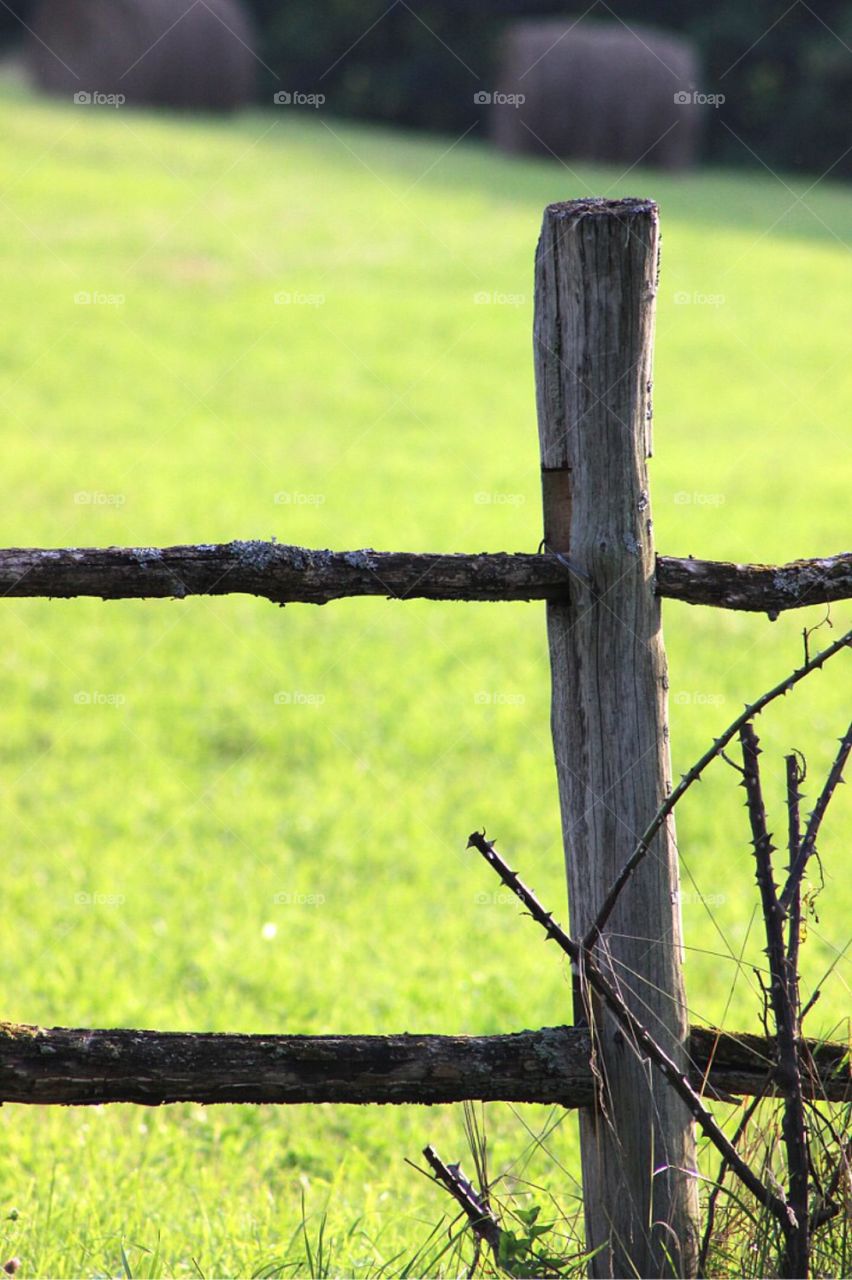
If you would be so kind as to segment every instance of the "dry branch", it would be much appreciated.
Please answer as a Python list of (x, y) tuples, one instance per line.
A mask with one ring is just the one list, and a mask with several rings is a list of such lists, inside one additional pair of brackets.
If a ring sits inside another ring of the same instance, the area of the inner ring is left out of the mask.
[(794, 875), (801, 843), (801, 826), (800, 805), (802, 794), (799, 789), (805, 778), (804, 758), (794, 751), (785, 757), (786, 781), (786, 800), (788, 820), (787, 836), (789, 856), (788, 873), (794, 877), (791, 887), (788, 926), (787, 958), (788, 972), (792, 984), (791, 995), (797, 1016), (801, 1025), (801, 1005), (798, 974), (798, 962), (801, 938), (801, 877)]
[[(852, 630), (850, 630), (790, 674), (747, 706), (744, 710), (711, 745), (695, 764), (685, 773), (656, 813), (638, 841), (633, 852), (619, 873), (606, 895), (593, 925), (588, 931), (583, 941), (585, 947), (591, 947), (600, 936), (620, 896), (631, 877), (649, 852), (653, 839), (684, 794), (701, 776), (710, 763), (724, 752), (726, 746), (746, 723), (750, 721), (774, 700), (790, 691), (795, 685), (845, 648), (852, 646)], [(842, 745), (831, 778), (837, 770), (837, 776), (832, 788), (837, 787), (845, 758)], [(786, 889), (781, 901), (786, 910)]]
[(809, 1164), (802, 1065), (799, 1050), (799, 1027), (795, 1002), (796, 976), (788, 964), (784, 938), (784, 913), (780, 906), (773, 874), (772, 856), (774, 848), (768, 826), (759, 765), (759, 739), (750, 721), (741, 727), (739, 734), (743, 758), (742, 785), (745, 789), (756, 869), (756, 877), (760, 893), (770, 973), (770, 996), (778, 1047), (774, 1076), (784, 1097), (782, 1132), (786, 1152), (788, 1180), (788, 1202), (794, 1218), (785, 1229), (783, 1276), (802, 1277), (808, 1274), (810, 1244), (809, 1199)]
[(837, 787), (843, 780), (842, 775), (852, 747), (852, 724), (851, 722), (840, 742), (840, 746), (827, 779), (808, 822), (805, 832), (795, 856), (791, 858), (789, 874), (780, 898), (781, 905), (785, 910), (789, 908), (797, 892), (809, 859), (816, 852), (816, 842), (820, 827), (832, 797)]
[[(588, 1029), (565, 1026), (487, 1037), (424, 1035), (362, 1036), (292, 1036), (46, 1028), (0, 1023), (0, 1103), (82, 1105), (123, 1102), (154, 1106), (173, 1102), (294, 1104), (313, 1103), (434, 1104), (468, 1100), (534, 1102), (577, 1108), (592, 1104), (594, 1096)], [(767, 1069), (774, 1060), (774, 1045), (759, 1035), (735, 1035), (694, 1026), (690, 1035), (691, 1081), (697, 1090), (707, 1077), (707, 1093), (754, 1095), (766, 1087)], [(844, 1044), (812, 1041), (804, 1042), (816, 1066), (814, 1082), (806, 1081), (814, 1096), (836, 1101), (852, 1100), (852, 1084)]]
[[(0, 549), (0, 595), (19, 597), (181, 598), (197, 595), (251, 594), (282, 604), (297, 602), (323, 604), (339, 598), (370, 595), (400, 599), (467, 600), (478, 601), (559, 600), (569, 591), (572, 573), (558, 554), (421, 554), (398, 552), (313, 550), (266, 541), (236, 541), (225, 544), (124, 548)], [(852, 598), (852, 552), (828, 558), (800, 561), (784, 566), (745, 565), (659, 556), (656, 562), (657, 595), (690, 603), (777, 615), (781, 610)]]
[(433, 1147), (429, 1145), (423, 1149), (423, 1155), (433, 1172), (435, 1177), (458, 1203), (465, 1214), (476, 1236), (485, 1241), (492, 1249), (496, 1261), (499, 1259), (501, 1232), (500, 1224), (490, 1211), (487, 1205), (462, 1172), (458, 1164), (448, 1166), (441, 1159)]
[[(645, 1055), (684, 1104), (696, 1123), (759, 1202), (764, 1205), (782, 1226), (786, 1226), (789, 1216), (788, 1207), (742, 1158), (701, 1098), (688, 1076), (628, 1006), (614, 983), (598, 965), (590, 949), (572, 939), (543, 906), (536, 896), (495, 850), (495, 842), (476, 832), (469, 837), (469, 845), (476, 848), (506, 886), (518, 897), (531, 917), (571, 960), (582, 980), (604, 1004), (620, 1026), (624, 1039), (630, 1042), (637, 1056)], [(612, 1091), (608, 1088), (605, 1102), (608, 1106)]]

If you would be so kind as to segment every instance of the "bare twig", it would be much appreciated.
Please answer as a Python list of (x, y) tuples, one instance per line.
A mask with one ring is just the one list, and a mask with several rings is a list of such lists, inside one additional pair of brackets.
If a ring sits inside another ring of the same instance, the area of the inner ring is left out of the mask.
[(798, 1029), (788, 970), (783, 928), (784, 918), (773, 877), (772, 857), (773, 847), (768, 829), (759, 768), (759, 740), (751, 722), (740, 728), (743, 765), (743, 778), (755, 857), (756, 877), (760, 892), (771, 980), (770, 996), (777, 1038), (778, 1056), (775, 1075), (784, 1096), (782, 1127), (789, 1179), (789, 1205), (795, 1220), (782, 1225), (785, 1238), (784, 1274), (789, 1277), (806, 1277), (809, 1270), (809, 1163), (804, 1101), (798, 1046)]
[(852, 722), (850, 722), (821, 793), (810, 817), (796, 857), (791, 866), (780, 900), (783, 910), (788, 910), (792, 899), (801, 880), (809, 859), (815, 851), (817, 835), (834, 792), (842, 780), (842, 774), (852, 746)]
[(801, 1010), (800, 1019), (802, 1023), (809, 1012), (810, 1012), (821, 997), (822, 991), (818, 986), (812, 993), (809, 999)]
[(603, 1001), (633, 1041), (648, 1057), (676, 1092), (701, 1128), (747, 1187), (786, 1229), (790, 1227), (789, 1210), (785, 1202), (757, 1177), (741, 1157), (705, 1106), (685, 1075), (633, 1013), (596, 963), (590, 950), (572, 939), (545, 909), (535, 895), (508, 866), (494, 848), (495, 842), (486, 839), (484, 833), (475, 832), (469, 837), (468, 846), (477, 849), (507, 887), (517, 896), (532, 917), (581, 970), (588, 984)]
[(462, 1172), (458, 1164), (448, 1166), (440, 1158), (432, 1146), (426, 1146), (423, 1150), (423, 1155), (438, 1180), (450, 1193), (465, 1213), (476, 1236), (487, 1243), (493, 1251), (495, 1261), (499, 1261), (500, 1243), (502, 1231), (499, 1223)]
[(599, 937), (628, 881), (649, 851), (651, 843), (683, 795), (735, 736), (743, 725), (750, 721), (775, 699), (787, 693), (803, 679), (852, 642), (852, 630), (850, 630), (749, 705), (713, 743), (697, 762), (689, 769), (657, 811), (606, 896), (595, 920), (583, 939), (584, 948), (592, 947)]
[(804, 627), (802, 632), (805, 661), (809, 661), (810, 651), (810, 637), (824, 626), (833, 627), (830, 607), (827, 603), (825, 616), (817, 623), (810, 627)]
[[(804, 781), (806, 770), (803, 758), (795, 752), (785, 756), (786, 778), (786, 798), (788, 814), (788, 850), (789, 854), (788, 873), (792, 874), (796, 863), (801, 842), (800, 803), (802, 796), (799, 788)], [(791, 899), (788, 925), (787, 954), (788, 979), (792, 980), (794, 988), (790, 993), (798, 1017), (801, 1012), (798, 978), (798, 960), (801, 932), (801, 878), (797, 878)]]

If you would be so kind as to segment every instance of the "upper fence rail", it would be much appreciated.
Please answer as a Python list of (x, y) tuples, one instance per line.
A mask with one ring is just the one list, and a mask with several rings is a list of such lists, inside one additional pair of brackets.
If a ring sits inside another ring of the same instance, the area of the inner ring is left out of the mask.
[[(126, 548), (0, 549), (0, 595), (10, 597), (182, 598), (201, 595), (252, 594), (279, 604), (300, 603), (323, 604), (343, 597), (382, 596), (394, 599), (481, 601), (559, 600), (568, 598), (572, 578), (588, 579), (582, 567), (556, 552), (455, 554), (315, 550), (268, 541), (234, 541), (230, 543)], [(852, 598), (852, 551), (828, 557), (802, 560), (779, 566), (656, 556), (656, 593), (660, 597), (735, 610), (766, 613), (773, 619), (786, 610)]]

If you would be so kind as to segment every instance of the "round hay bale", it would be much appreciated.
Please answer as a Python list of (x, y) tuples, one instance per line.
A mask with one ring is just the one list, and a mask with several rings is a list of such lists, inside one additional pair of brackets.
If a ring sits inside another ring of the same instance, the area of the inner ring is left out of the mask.
[(32, 20), (32, 33), (27, 44), (27, 62), (38, 85), (47, 92), (61, 96), (123, 96), (129, 106), (151, 105), (190, 110), (231, 110), (250, 101), (254, 93), (256, 66), (253, 29), (240, 0), (40, 0)]
[(644, 26), (629, 30), (621, 24), (563, 20), (515, 23), (505, 32), (500, 59), (499, 87), (491, 107), (492, 134), (499, 148), (516, 153), (553, 155), (628, 166), (639, 163), (666, 169), (683, 169), (695, 161), (702, 107), (694, 100), (700, 65), (691, 42)]

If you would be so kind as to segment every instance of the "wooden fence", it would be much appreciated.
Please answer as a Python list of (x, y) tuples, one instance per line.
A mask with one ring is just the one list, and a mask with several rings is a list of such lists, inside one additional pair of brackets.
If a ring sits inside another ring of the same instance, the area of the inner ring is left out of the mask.
[[(583, 200), (548, 207), (536, 258), (535, 355), (545, 536), (540, 554), (420, 555), (377, 551), (330, 552), (263, 542), (131, 549), (0, 549), (0, 591), (7, 596), (132, 598), (250, 593), (276, 602), (323, 603), (346, 596), (381, 595), (398, 600), (546, 601), (553, 691), (552, 720), (573, 937), (585, 936), (649, 820), (671, 790), (661, 598), (767, 614), (852, 597), (852, 554), (771, 567), (656, 556), (646, 466), (650, 452), (653, 319), (658, 273), (658, 210), (650, 200)], [(190, 1100), (200, 1103), (443, 1103), (471, 1099), (555, 1103), (580, 1110), (587, 1245), (599, 1249), (591, 1270), (599, 1276), (692, 1274), (697, 1218), (694, 1125), (682, 1103), (628, 1046), (609, 1012), (575, 994), (574, 1024), (499, 1036), (319, 1036), (190, 1034), (132, 1030), (81, 1030), (0, 1024), (0, 1102), (82, 1104), (125, 1101), (149, 1105)], [(637, 1017), (651, 1021), (662, 1047), (710, 1098), (759, 1092), (775, 1059), (772, 1040), (688, 1026), (683, 985), (675, 829), (670, 816), (620, 898), (600, 940), (599, 955)], [(851, 1097), (847, 1046), (812, 1044), (815, 1094), (837, 1100)], [(606, 1078), (605, 1122), (596, 1082)]]

